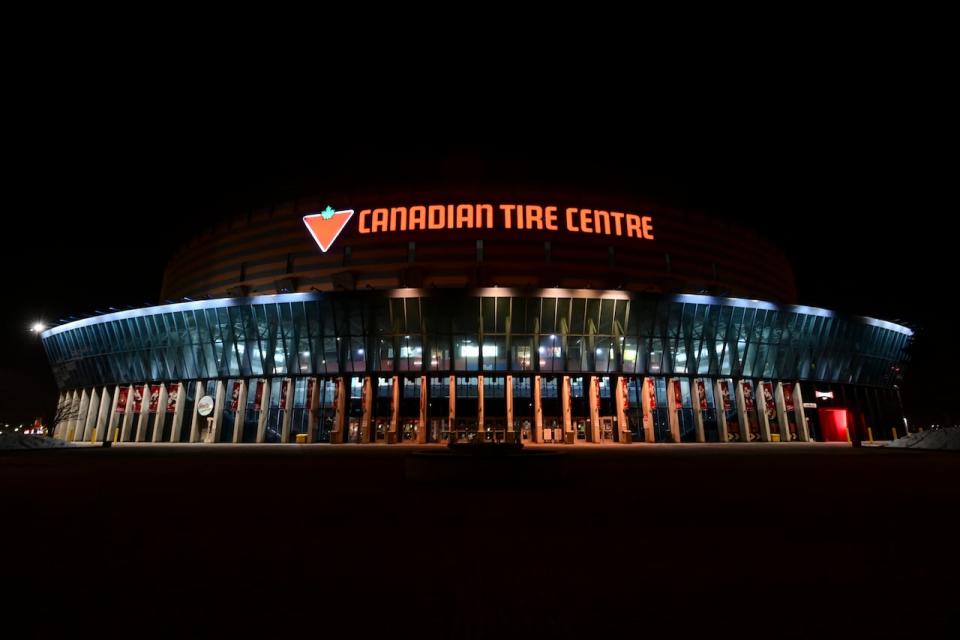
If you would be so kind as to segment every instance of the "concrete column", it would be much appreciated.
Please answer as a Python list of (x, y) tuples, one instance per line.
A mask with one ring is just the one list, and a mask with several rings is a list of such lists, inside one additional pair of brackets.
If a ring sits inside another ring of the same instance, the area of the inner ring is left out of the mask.
[(133, 414), (134, 398), (133, 385), (128, 386), (127, 400), (124, 409), (120, 438), (120, 442), (129, 442), (133, 440), (135, 435), (134, 428), (134, 420), (138, 418)]
[(105, 435), (105, 439), (114, 442), (120, 441), (120, 415), (117, 410), (117, 404), (119, 400), (119, 395), (122, 385), (115, 385), (111, 399), (110, 412)]
[(533, 387), (534, 417), (534, 429), (532, 434), (534, 443), (543, 443), (543, 425), (542, 402), (541, 394), (542, 380), (540, 375), (535, 375), (533, 379)]
[(651, 398), (655, 398), (655, 388), (654, 379), (649, 377), (644, 377), (641, 389), (641, 403), (643, 416), (644, 438), (645, 442), (650, 443), (655, 443), (656, 439), (653, 421), (653, 407), (651, 403)]
[(81, 411), (78, 425), (77, 440), (84, 441), (89, 441), (92, 434), (95, 418), (97, 406), (96, 400), (96, 390), (94, 388), (89, 390), (84, 390), (81, 395)]
[(482, 374), (478, 374), (477, 379), (478, 388), (477, 419), (477, 426), (478, 432), (485, 432), (484, 423), (484, 377)]
[(629, 382), (627, 377), (621, 376), (617, 380), (614, 396), (615, 407), (614, 407), (617, 424), (619, 443), (627, 443), (629, 438), (625, 434), (630, 432), (627, 414), (626, 402), (629, 395)]
[(714, 387), (715, 409), (717, 417), (719, 436), (720, 442), (730, 442), (724, 404), (723, 401), (723, 384), (719, 378), (714, 380)]
[(589, 376), (588, 389), (589, 396), (588, 400), (591, 426), (590, 431), (587, 435), (590, 442), (596, 443), (600, 441), (600, 429), (599, 398), (600, 389), (598, 376)]
[[(290, 431), (292, 414), (294, 407), (294, 402), (295, 380), (292, 378), (285, 378), (287, 385), (286, 394), (284, 400), (284, 404), (285, 408), (282, 415), (281, 432), (281, 443), (290, 443)], [(283, 388), (281, 385), (281, 393)]]
[(163, 433), (166, 416), (166, 409), (168, 397), (167, 387), (166, 383), (161, 383), (158, 398), (157, 410), (155, 420), (154, 431), (152, 435), (152, 442), (156, 443), (163, 442)]
[(451, 375), (449, 379), (448, 408), (448, 428), (450, 431), (454, 431), (456, 427), (456, 381), (455, 376)]
[(781, 442), (790, 442), (789, 422), (785, 407), (785, 401), (782, 382), (776, 382), (774, 389), (774, 394)]
[(240, 379), (240, 386), (237, 407), (235, 414), (233, 434), (232, 443), (240, 443), (242, 440), (242, 432), (245, 420), (246, 402), (248, 388), (246, 379)]
[[(741, 433), (741, 440), (745, 442), (751, 442), (752, 433), (750, 427), (747, 410), (745, 405), (742, 380), (738, 380), (734, 382), (736, 395), (737, 410), (739, 418)], [(754, 402), (756, 411), (756, 395), (754, 390)]]
[(147, 423), (149, 419), (149, 408), (150, 384), (144, 384), (143, 387), (141, 409), (137, 418), (136, 435), (136, 442), (142, 442), (145, 440)]
[(513, 394), (513, 375), (507, 375), (505, 379), (505, 395), (506, 417), (506, 428), (508, 433), (512, 433), (515, 431), (514, 426)]
[(331, 444), (338, 444), (344, 442), (344, 431), (347, 395), (350, 391), (343, 376), (335, 378), (334, 419), (333, 429), (330, 434), (330, 440)]
[(197, 410), (196, 405), (205, 393), (205, 386), (202, 381), (197, 381), (195, 387), (195, 398), (191, 421), (190, 434), (189, 442), (194, 443), (198, 442), (201, 429), (199, 422), (201, 419)]
[(212, 442), (215, 443), (219, 442), (221, 434), (223, 417), (223, 410), (225, 402), (226, 386), (223, 380), (217, 380), (216, 384), (214, 409), (212, 414), (213, 420), (213, 425)]
[(394, 434), (394, 442), (401, 442), (398, 436), (400, 401), (400, 376), (392, 376), (391, 399), (391, 415), (389, 431)]
[[(176, 384), (176, 398), (174, 406), (174, 414), (171, 429), (171, 437), (170, 442), (179, 442), (181, 433), (184, 412), (185, 400), (185, 385), (189, 383), (181, 381)], [(172, 391), (168, 390), (168, 405), (169, 403), (169, 397)]]
[(262, 390), (259, 401), (254, 403), (260, 405), (260, 413), (258, 417), (257, 443), (265, 443), (266, 424), (269, 416), (272, 380), (268, 379), (258, 379), (258, 385), (261, 380), (263, 381)]
[(566, 433), (572, 432), (572, 423), (570, 396), (570, 377), (565, 375), (561, 378), (562, 426), (564, 434), (564, 443), (566, 440)]
[(317, 417), (319, 406), (320, 393), (321, 393), (319, 378), (309, 378), (307, 383), (309, 392), (306, 400), (308, 413), (307, 416), (307, 443), (314, 443), (315, 433), (317, 425)]
[(794, 402), (794, 407), (797, 422), (798, 436), (799, 440), (803, 442), (810, 442), (810, 436), (806, 421), (805, 412), (803, 405), (803, 398), (801, 390), (801, 386), (799, 382), (794, 382), (794, 392), (793, 396)]
[[(53, 425), (52, 437), (59, 440), (63, 440), (63, 428), (64, 422), (61, 420)], [(63, 415), (65, 402), (65, 393), (61, 392), (58, 397), (56, 414), (54, 415), (58, 417)]]
[(363, 443), (369, 443), (373, 441), (372, 432), (372, 416), (374, 391), (371, 376), (364, 376), (363, 380), (362, 395), (362, 409), (360, 425), (360, 441)]
[(96, 432), (95, 441), (104, 441), (109, 440), (111, 409), (114, 405), (113, 398), (108, 387), (104, 386), (101, 390), (98, 414), (95, 427)]
[(419, 420), (419, 425), (417, 435), (417, 440), (418, 444), (427, 444), (428, 414), (428, 383), (427, 376), (420, 376)]
[(699, 444), (705, 442), (705, 434), (703, 413), (701, 407), (701, 401), (705, 402), (705, 387), (706, 383), (704, 381), (704, 394), (701, 394), (697, 378), (691, 381), (691, 402), (696, 433), (696, 440)]
[(667, 399), (669, 426), (671, 435), (671, 440), (675, 443), (680, 443), (681, 441), (679, 418), (678, 412), (682, 409), (682, 403), (678, 405), (676, 401), (675, 384), (680, 382), (678, 378), (670, 378), (667, 382)]
[(83, 398), (79, 392), (75, 391), (70, 395), (70, 431), (67, 440), (73, 442), (77, 440), (77, 432), (80, 431), (80, 404)]
[(771, 431), (771, 426), (766, 411), (766, 401), (763, 392), (764, 380), (759, 380), (754, 391), (754, 395), (760, 429), (761, 440), (765, 442), (772, 442)]

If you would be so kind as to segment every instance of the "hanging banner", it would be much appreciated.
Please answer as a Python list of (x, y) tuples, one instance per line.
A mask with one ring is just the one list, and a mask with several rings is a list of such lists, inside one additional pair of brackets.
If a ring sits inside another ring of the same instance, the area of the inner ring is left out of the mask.
[(231, 395), (231, 411), (236, 412), (238, 408), (241, 385), (241, 381), (234, 381), (232, 388)]
[(749, 441), (755, 441), (761, 439), (759, 423), (759, 418), (756, 412), (756, 403), (752, 387), (748, 381), (743, 380), (740, 382), (744, 400), (744, 411), (747, 423), (746, 428), (749, 435)]
[(177, 405), (179, 392), (179, 383), (171, 383), (167, 385), (168, 394), (168, 398), (166, 412), (169, 413), (174, 413)]
[(155, 384), (150, 386), (149, 412), (156, 413), (158, 409), (160, 390), (160, 384)]
[(795, 405), (793, 395), (793, 390), (794, 388), (792, 383), (784, 383), (782, 386), (784, 398), (785, 410), (788, 412), (793, 412), (795, 409)]
[(623, 400), (623, 406), (625, 410), (630, 408), (630, 401), (629, 384), (627, 378), (621, 377), (619, 380), (623, 388), (622, 392)]
[(747, 411), (753, 411), (755, 408), (755, 401), (752, 388), (748, 381), (740, 381), (744, 399), (744, 409)]
[(133, 413), (140, 413), (142, 410), (145, 385), (134, 385), (133, 390)]
[(776, 405), (774, 396), (772, 383), (768, 382), (763, 382), (761, 385), (766, 412), (768, 419), (776, 421), (777, 416)]
[(705, 390), (705, 384), (703, 379), (697, 379), (695, 382), (696, 386), (698, 399), (699, 407), (701, 411), (706, 411), (708, 408), (708, 404), (706, 395)]
[(307, 382), (306, 395), (305, 402), (308, 409), (312, 409), (314, 407), (313, 400), (313, 396), (316, 379), (314, 378), (308, 378)]
[(656, 409), (656, 398), (655, 385), (653, 379), (646, 379), (645, 383), (647, 388), (648, 400), (650, 410)]
[(115, 408), (116, 413), (125, 413), (129, 395), (129, 387), (124, 386), (118, 389), (116, 409)]
[(683, 405), (682, 404), (682, 391), (681, 384), (680, 380), (672, 380), (672, 386), (674, 397), (674, 409), (681, 409)]
[(265, 386), (265, 382), (262, 378), (257, 380), (255, 399), (254, 402), (254, 411), (257, 412), (261, 411), (262, 402)]
[(285, 377), (282, 382), (280, 395), (279, 402), (279, 410), (286, 410), (286, 400), (289, 382), (291, 380)]
[(721, 381), (720, 384), (722, 396), (722, 404), (724, 412), (728, 412), (733, 410), (733, 405), (730, 394), (730, 389), (728, 381)]

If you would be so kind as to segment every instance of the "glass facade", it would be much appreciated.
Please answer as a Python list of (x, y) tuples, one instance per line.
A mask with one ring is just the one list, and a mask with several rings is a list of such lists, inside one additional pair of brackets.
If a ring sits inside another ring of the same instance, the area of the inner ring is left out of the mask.
[[(863, 416), (887, 416), (912, 331), (898, 325), (862, 317), (842, 316), (826, 310), (749, 300), (688, 295), (652, 296), (615, 291), (541, 290), (533, 293), (497, 288), (480, 290), (396, 290), (392, 292), (295, 293), (240, 299), (220, 299), (125, 311), (74, 322), (44, 331), (43, 342), (64, 398), (78, 390), (179, 382), (188, 426), (169, 414), (128, 419), (124, 439), (141, 441), (322, 442), (330, 440), (360, 442), (438, 442), (479, 433), (520, 433), (539, 442), (620, 441), (675, 442), (776, 440), (774, 433), (795, 440), (802, 413), (794, 411), (793, 389), (807, 401), (824, 384), (850, 392)], [(214, 436), (191, 434), (198, 381), (209, 396), (219, 395)], [(808, 431), (820, 429), (815, 418)]]

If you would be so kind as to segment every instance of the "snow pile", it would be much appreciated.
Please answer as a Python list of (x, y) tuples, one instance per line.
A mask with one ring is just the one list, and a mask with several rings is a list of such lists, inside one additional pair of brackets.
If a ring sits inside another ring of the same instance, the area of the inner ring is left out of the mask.
[(59, 448), (69, 446), (68, 444), (62, 441), (46, 437), (27, 435), (17, 432), (0, 433), (0, 450), (44, 449), (47, 448)]
[(922, 431), (897, 440), (889, 444), (890, 447), (911, 448), (939, 450), (951, 450), (955, 451), (960, 450), (960, 428), (946, 428), (944, 429)]

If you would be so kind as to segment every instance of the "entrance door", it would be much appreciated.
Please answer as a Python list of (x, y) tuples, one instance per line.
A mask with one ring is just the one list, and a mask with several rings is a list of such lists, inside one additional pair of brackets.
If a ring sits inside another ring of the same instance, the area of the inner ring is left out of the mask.
[(614, 443), (614, 430), (613, 417), (609, 416), (600, 417), (600, 441), (603, 443)]

